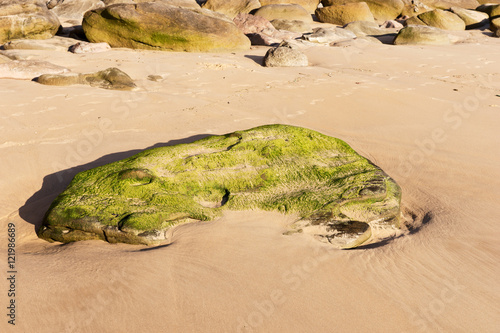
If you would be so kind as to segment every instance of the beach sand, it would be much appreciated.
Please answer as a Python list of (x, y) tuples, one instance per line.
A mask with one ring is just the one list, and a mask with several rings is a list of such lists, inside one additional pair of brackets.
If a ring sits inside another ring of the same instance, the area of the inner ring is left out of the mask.
[[(103, 53), (78, 55), (52, 51), (17, 51), (25, 57), (52, 62), (76, 72), (91, 72), (115, 66), (130, 75), (139, 87), (134, 91), (115, 91), (83, 86), (55, 87), (24, 80), (0, 79), (0, 243), (6, 244), (8, 222), (16, 225), (16, 327), (6, 323), (8, 280), (0, 278), (1, 332), (460, 332), (498, 332), (500, 325), (500, 231), (498, 220), (500, 190), (500, 39), (490, 38), (477, 31), (467, 43), (448, 46), (397, 46), (358, 42), (341, 47), (313, 47), (304, 49), (311, 66), (299, 68), (264, 68), (260, 64), (267, 47), (254, 47), (246, 52), (213, 54), (177, 53), (116, 49)], [(393, 177), (403, 189), (402, 208), (410, 227), (403, 236), (385, 244), (347, 251), (336, 250), (305, 235), (283, 236), (286, 225), (296, 217), (261, 211), (228, 212), (220, 220), (179, 226), (172, 231), (171, 242), (155, 248), (91, 241), (63, 245), (38, 239), (35, 232), (52, 200), (66, 187), (77, 172), (133, 155), (147, 148), (183, 142), (271, 123), (303, 126), (342, 139)], [(4, 254), (0, 256), (1, 277), (7, 275), (6, 245), (2, 245)], [(147, 79), (148, 75), (161, 75), (163, 79), (156, 82)]]

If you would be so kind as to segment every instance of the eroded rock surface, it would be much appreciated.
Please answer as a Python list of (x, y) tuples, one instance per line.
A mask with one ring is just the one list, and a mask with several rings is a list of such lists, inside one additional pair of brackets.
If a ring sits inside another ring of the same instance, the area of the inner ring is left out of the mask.
[(53, 37), (59, 28), (60, 23), (56, 15), (49, 11), (45, 3), (40, 0), (4, 0), (0, 2), (0, 43), (4, 43), (16, 39), (28, 38), (29, 39), (45, 39)]
[(42, 75), (35, 80), (39, 83), (47, 85), (64, 86), (80, 84), (84, 85), (88, 85), (105, 89), (122, 90), (133, 90), (136, 86), (132, 79), (124, 72), (116, 68), (107, 68), (109, 69), (93, 73), (80, 74), (76, 73), (66, 74), (48, 74)]
[(268, 125), (219, 136), (213, 136), (191, 143), (146, 150), (132, 157), (77, 174), (67, 189), (56, 198), (46, 215), (43, 225), (38, 232), (39, 237), (51, 241), (69, 242), (92, 239), (138, 244), (157, 244), (166, 238), (167, 232), (173, 226), (185, 222), (211, 220), (221, 215), (224, 210), (237, 210), (258, 209), (296, 214), (301, 218), (291, 227), (291, 231), (302, 231), (340, 247), (353, 247), (368, 241), (373, 233), (380, 229), (392, 229), (398, 226), (400, 213), (400, 188), (387, 174), (357, 153), (341, 140), (304, 128), (281, 125)]

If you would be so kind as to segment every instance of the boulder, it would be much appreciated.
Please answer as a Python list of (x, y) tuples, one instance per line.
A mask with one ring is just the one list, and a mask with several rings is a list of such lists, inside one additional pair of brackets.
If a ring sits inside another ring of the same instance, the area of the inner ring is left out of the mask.
[(299, 20), (289, 20), (279, 19), (275, 19), (271, 21), (271, 23), (276, 29), (300, 33), (303, 33), (312, 31), (312, 28), (310, 23)]
[(352, 32), (348, 30), (338, 27), (334, 27), (324, 28), (320, 27), (314, 29), (312, 33), (306, 34), (303, 35), (303, 38), (308, 41), (316, 43), (325, 44), (336, 43), (349, 40), (355, 39), (357, 36)]
[(357, 3), (348, 3), (340, 5), (334, 5), (317, 9), (315, 14), (319, 21), (325, 23), (329, 23), (339, 25), (344, 25), (351, 22), (358, 21), (374, 21), (374, 18), (366, 2), (361, 2)]
[(247, 36), (250, 40), (252, 45), (271, 46), (275, 46), (279, 44), (284, 41), (290, 42), (302, 36), (302, 33), (298, 33), (289, 31), (281, 30), (277, 30), (271, 35), (263, 33), (248, 34)]
[(415, 16), (423, 13), (429, 11), (436, 9), (440, 9), (447, 10), (453, 7), (457, 7), (469, 9), (476, 9), (479, 5), (478, 1), (474, 0), (452, 0), (448, 1), (438, 0), (402, 0), (404, 4), (402, 15), (407, 16)]
[(66, 73), (70, 71), (69, 69), (59, 66), (53, 64), (48, 62), (43, 61), (27, 60), (14, 60), (0, 64), (0, 78), (26, 79), (30, 80), (44, 74), (57, 74)]
[(61, 20), (75, 20), (79, 22), (83, 19), (84, 12), (91, 10), (104, 7), (106, 5), (100, 0), (63, 0), (58, 3), (51, 11), (53, 13)]
[(43, 40), (23, 39), (19, 39), (7, 42), (1, 46), (1, 49), (6, 50), (37, 50), (60, 51), (67, 51), (68, 49), (75, 41), (74, 39), (60, 37), (58, 36), (51, 37), (53, 38)]
[(470, 10), (459, 7), (451, 7), (451, 11), (463, 20), (466, 26), (466, 29), (476, 29), (482, 27), (488, 23), (488, 14), (474, 10)]
[(112, 47), (122, 47), (142, 49), (177, 51), (208, 52), (243, 50), (250, 48), (250, 41), (237, 27), (233, 22), (224, 15), (205, 9), (190, 9), (157, 3), (123, 4), (117, 4), (87, 12), (83, 21), (83, 28), (87, 37), (90, 42), (106, 42)]
[(349, 248), (368, 242), (380, 232), (393, 234), (399, 225), (401, 191), (395, 181), (368, 160), (359, 155), (343, 141), (305, 128), (282, 125), (269, 125), (207, 138), (192, 143), (149, 149), (129, 158), (77, 174), (67, 188), (52, 203), (37, 234), (45, 240), (65, 243), (82, 240), (98, 239), (110, 242), (155, 245), (166, 239), (170, 228), (183, 223), (212, 220), (222, 215), (223, 211), (257, 209), (295, 214), (300, 217), (299, 221), (288, 227), (291, 233), (301, 231), (340, 248)]
[(427, 26), (427, 24), (423, 22), (423, 21), (418, 18), (418, 16), (414, 16), (407, 19), (404, 24), (405, 26), (414, 25), (418, 25)]
[(490, 14), (490, 29), (495, 37), (500, 37), (500, 5), (496, 5), (491, 9)]
[(479, 6), (474, 10), (485, 13), (489, 16), (491, 16), (491, 12), (498, 6), (497, 4), (489, 3)]
[(265, 33), (270, 35), (274, 33), (276, 30), (272, 24), (266, 19), (264, 17), (241, 13), (236, 16), (233, 20), (237, 27), (245, 34), (261, 33)]
[(312, 16), (304, 8), (299, 5), (295, 4), (275, 4), (273, 5), (269, 5), (263, 6), (258, 9), (254, 12), (254, 15), (262, 17), (270, 21), (277, 19), (288, 20), (297, 20), (307, 22), (312, 22)]
[(60, 25), (60, 23), (56, 15), (49, 11), (44, 2), (40, 0), (3, 0), (0, 4), (0, 43), (4, 43), (16, 39), (45, 39), (53, 37), (56, 33)]
[(269, 49), (266, 53), (263, 60), (263, 65), (266, 67), (295, 67), (308, 66), (308, 61), (307, 56), (297, 49), (291, 45), (286, 42), (282, 42), (279, 46)]
[(241, 13), (249, 13), (253, 10), (261, 6), (259, 0), (208, 0), (203, 4), (203, 8), (204, 8), (224, 14), (232, 19)]
[(136, 86), (131, 78), (124, 72), (116, 68), (108, 68), (108, 69), (94, 73), (82, 74), (46, 74), (42, 75), (35, 80), (39, 83), (47, 85), (62, 86), (74, 85), (78, 84), (107, 89), (118, 90), (131, 90), (137, 87)]
[(252, 45), (271, 45), (278, 44), (284, 40), (288, 40), (298, 38), (302, 36), (302, 33), (299, 33), (287, 31), (278, 31), (269, 21), (262, 17), (249, 14), (242, 14), (237, 15), (233, 20), (238, 28), (250, 39)]
[(119, 3), (134, 4), (148, 2), (161, 2), (165, 4), (181, 7), (186, 8), (199, 9), (200, 5), (194, 0), (102, 0), (105, 4), (106, 6)]
[(320, 0), (260, 0), (261, 5), (264, 6), (274, 4), (297, 4), (301, 6), (305, 9), (311, 14), (313, 14), (318, 7)]
[(394, 28), (385, 28), (379, 27), (378, 23), (367, 21), (356, 21), (348, 24), (344, 26), (345, 29), (350, 31), (354, 33), (358, 38), (367, 37), (372, 37), (377, 39), (381, 42), (387, 44), (392, 44), (397, 34), (400, 29)]
[(382, 22), (395, 19), (401, 14), (404, 7), (404, 4), (402, 0), (323, 0), (322, 2), (323, 6), (340, 5), (338, 4), (353, 3), (366, 2), (371, 12), (376, 20)]
[(356, 21), (345, 25), (344, 29), (348, 30), (354, 33), (357, 37), (370, 36), (379, 36), (389, 34), (396, 34), (399, 30), (395, 28), (386, 28), (380, 27), (377, 23), (368, 21)]
[(410, 25), (400, 30), (397, 36), (394, 41), (395, 45), (448, 45), (452, 43), (452, 41), (446, 31), (434, 27), (417, 25)]
[(445, 30), (465, 30), (465, 22), (457, 15), (451, 12), (439, 9), (435, 9), (435, 10), (420, 14), (418, 18), (427, 25)]
[(102, 52), (109, 51), (111, 48), (108, 43), (95, 43), (79, 42), (69, 47), (69, 51), (76, 54), (94, 53), (98, 53)]

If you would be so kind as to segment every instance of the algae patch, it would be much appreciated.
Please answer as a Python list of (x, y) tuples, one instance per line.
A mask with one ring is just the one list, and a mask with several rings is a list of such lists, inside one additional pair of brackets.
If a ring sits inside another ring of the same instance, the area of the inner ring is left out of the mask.
[(243, 210), (258, 209), (297, 214), (302, 218), (290, 228), (296, 231), (304, 231), (338, 247), (350, 247), (359, 245), (370, 239), (375, 228), (397, 228), (400, 211), (400, 187), (379, 168), (358, 154), (343, 141), (308, 129), (282, 125), (269, 125), (218, 136), (213, 136), (191, 143), (146, 150), (132, 157), (77, 174), (66, 190), (58, 196), (51, 206), (38, 233), (39, 237), (51, 241), (69, 242), (88, 239), (100, 239), (112, 242), (153, 245), (165, 240), (168, 229), (178, 224), (193, 221), (208, 221), (220, 216), (224, 210)]

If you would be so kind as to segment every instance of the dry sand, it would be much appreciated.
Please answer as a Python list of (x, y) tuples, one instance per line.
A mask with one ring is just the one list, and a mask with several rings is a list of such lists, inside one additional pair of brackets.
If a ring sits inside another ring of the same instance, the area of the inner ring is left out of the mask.
[[(1, 332), (406, 332), (500, 332), (500, 251), (498, 217), (500, 190), (500, 40), (477, 34), (475, 42), (450, 46), (395, 46), (355, 43), (347, 47), (316, 47), (305, 50), (312, 66), (304, 68), (263, 68), (259, 64), (267, 48), (257, 47), (248, 52), (232, 54), (195, 54), (117, 50), (99, 54), (77, 55), (64, 52), (22, 51), (24, 55), (70, 68), (73, 72), (88, 72), (116, 66), (135, 79), (140, 89), (132, 92), (112, 91), (83, 86), (54, 87), (21, 80), (0, 79), (0, 237), (3, 250), (0, 256)], [(65, 245), (53, 244), (37, 239), (35, 231), (52, 200), (65, 188), (76, 172), (119, 159), (149, 147), (191, 141), (201, 136), (224, 133), (270, 123), (284, 123), (310, 128), (344, 140), (391, 175), (402, 186), (404, 214), (415, 228), (384, 246), (345, 251), (335, 250), (304, 235), (283, 236), (283, 229), (295, 217), (254, 211), (228, 213), (218, 221), (180, 226), (173, 231), (171, 244), (155, 248), (89, 241)], [(7, 324), (6, 240), (8, 223), (15, 223), (17, 231), (16, 327)], [(164, 81), (156, 82), (146, 80), (150, 74), (163, 75)]]

